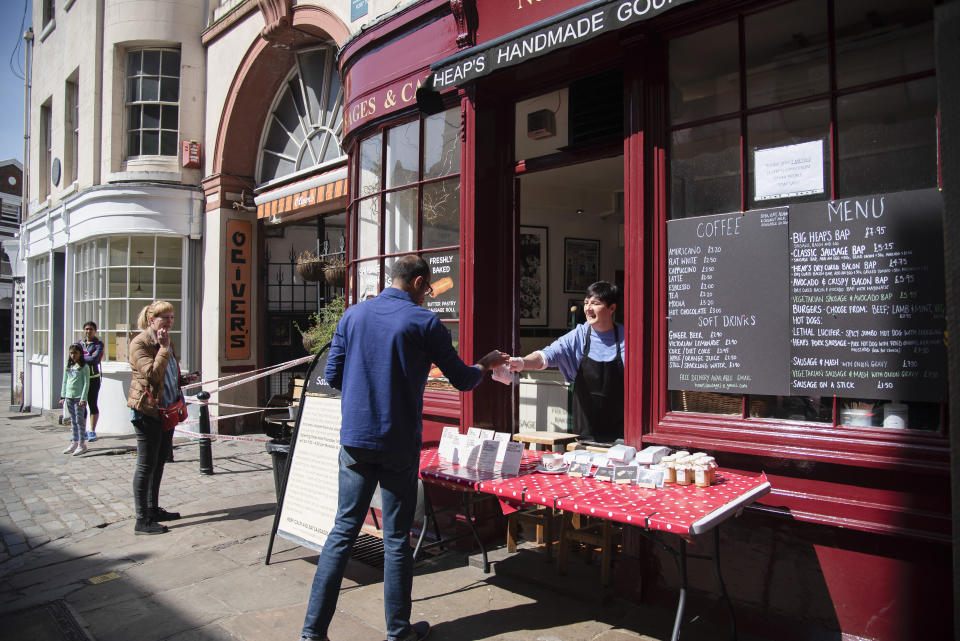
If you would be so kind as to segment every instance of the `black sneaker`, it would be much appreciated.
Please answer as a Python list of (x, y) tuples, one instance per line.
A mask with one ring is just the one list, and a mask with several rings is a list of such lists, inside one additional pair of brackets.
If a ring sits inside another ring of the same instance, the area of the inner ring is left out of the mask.
[(388, 637), (389, 641), (420, 641), (426, 638), (429, 634), (431, 628), (429, 623), (425, 621), (421, 621), (411, 625), (410, 629), (408, 631), (404, 636), (394, 639)]
[(162, 508), (157, 508), (153, 510), (153, 521), (159, 522), (162, 521), (171, 521), (180, 519), (181, 517), (180, 513), (168, 511)]
[(149, 535), (160, 534), (168, 532), (168, 528), (167, 527), (152, 520), (144, 519), (137, 519), (135, 526), (135, 535)]

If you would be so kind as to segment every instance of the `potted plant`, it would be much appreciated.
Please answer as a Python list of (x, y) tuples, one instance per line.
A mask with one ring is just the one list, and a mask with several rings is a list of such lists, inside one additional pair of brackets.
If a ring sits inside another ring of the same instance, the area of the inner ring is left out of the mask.
[(333, 287), (343, 288), (345, 283), (346, 268), (342, 259), (335, 258), (326, 263), (324, 270), (324, 276), (328, 284)]
[(298, 255), (296, 259), (296, 270), (298, 274), (304, 281), (311, 282), (316, 282), (324, 279), (324, 269), (326, 265), (325, 261), (315, 254), (305, 250)]
[(345, 298), (341, 295), (331, 299), (321, 310), (310, 315), (310, 326), (302, 330), (295, 321), (294, 325), (301, 334), (304, 347), (309, 353), (316, 353), (332, 340), (337, 325), (345, 310)]

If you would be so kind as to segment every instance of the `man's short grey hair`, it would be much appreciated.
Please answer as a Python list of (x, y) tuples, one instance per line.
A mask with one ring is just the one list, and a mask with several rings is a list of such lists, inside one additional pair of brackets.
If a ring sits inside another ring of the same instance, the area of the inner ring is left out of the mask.
[(392, 269), (391, 278), (395, 281), (405, 283), (412, 283), (420, 275), (429, 282), (430, 273), (429, 266), (420, 256), (412, 255), (408, 255), (397, 260)]

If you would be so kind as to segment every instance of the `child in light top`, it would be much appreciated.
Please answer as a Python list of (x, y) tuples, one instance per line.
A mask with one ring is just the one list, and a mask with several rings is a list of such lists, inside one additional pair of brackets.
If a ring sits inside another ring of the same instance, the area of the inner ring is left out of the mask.
[(72, 436), (70, 444), (62, 453), (66, 454), (81, 455), (87, 451), (85, 427), (86, 420), (85, 409), (90, 383), (90, 370), (84, 360), (82, 347), (78, 344), (72, 344), (68, 349), (68, 358), (63, 377), (60, 404), (65, 405), (70, 415), (72, 428)]

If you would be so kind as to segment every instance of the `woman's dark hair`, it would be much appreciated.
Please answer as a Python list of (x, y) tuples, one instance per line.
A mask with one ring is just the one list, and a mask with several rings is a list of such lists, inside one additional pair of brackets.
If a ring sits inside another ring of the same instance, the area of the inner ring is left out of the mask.
[(415, 255), (410, 255), (399, 258), (393, 267), (391, 275), (392, 279), (405, 283), (411, 283), (419, 276), (429, 280), (429, 267), (425, 261), (420, 257)]
[(589, 286), (586, 291), (586, 298), (594, 297), (598, 299), (608, 306), (619, 302), (620, 294), (619, 288), (615, 285), (607, 281), (597, 281)]
[(95, 322), (91, 320), (92, 321), (88, 321), (83, 325), (83, 329), (85, 329), (88, 327), (92, 327), (95, 331), (98, 329), (96, 324)]

